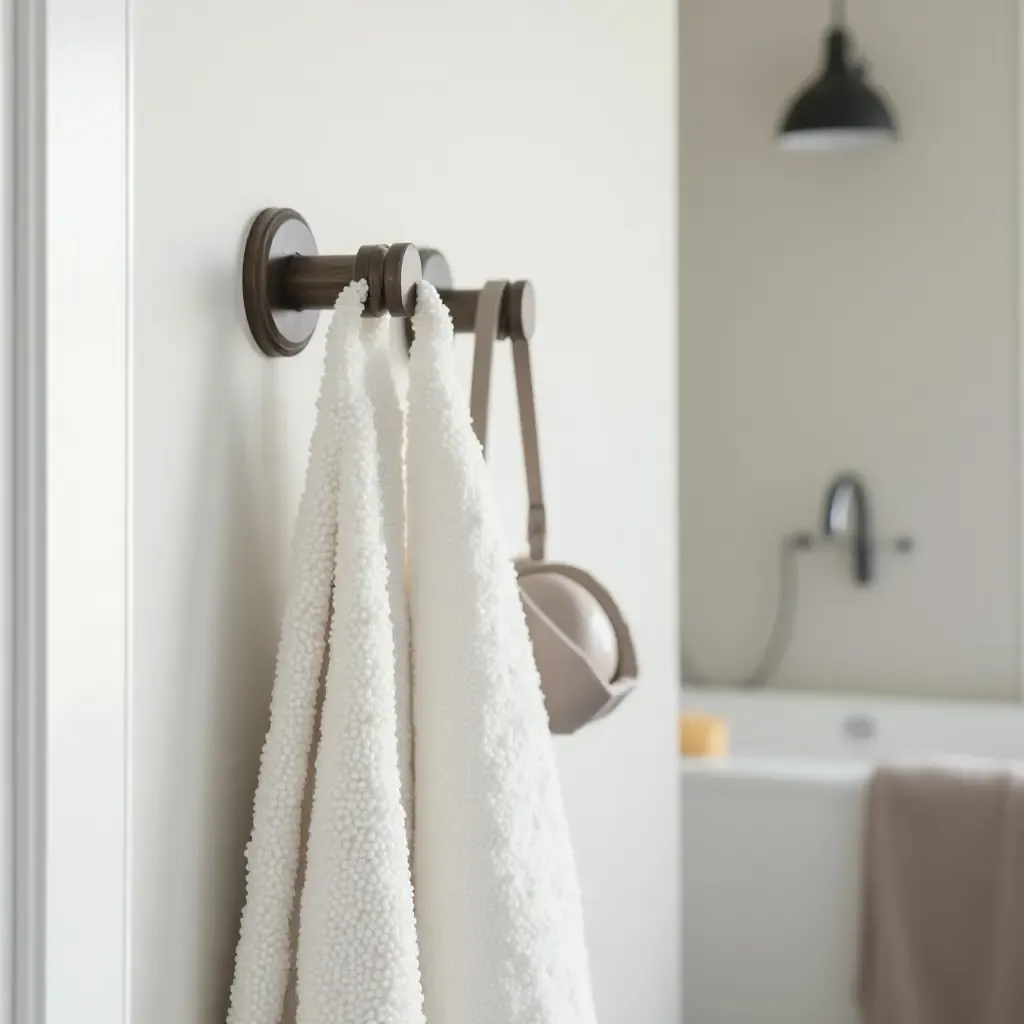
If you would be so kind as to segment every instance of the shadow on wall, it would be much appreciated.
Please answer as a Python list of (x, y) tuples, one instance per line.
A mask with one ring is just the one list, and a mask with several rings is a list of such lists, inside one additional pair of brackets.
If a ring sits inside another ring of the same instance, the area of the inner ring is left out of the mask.
[[(213, 358), (198, 451), (192, 531), (185, 549), (190, 562), (181, 614), (179, 692), (175, 719), (161, 733), (168, 741), (161, 757), (165, 795), (160, 832), (165, 836), (154, 891), (187, 895), (187, 902), (163, 906), (166, 941), (182, 975), (167, 971), (166, 981), (185, 975), (198, 981), (192, 998), (197, 1021), (223, 1021), (226, 1016), (238, 924), (244, 897), (244, 850), (251, 828), (252, 799), (269, 712), (284, 582), (282, 540), (288, 535), (284, 454), (279, 447), (281, 405), (278, 378), (270, 361), (261, 363), (263, 383), (258, 422), (246, 422), (245, 402), (232, 401), (232, 356), (239, 352), (237, 323), (222, 323), (209, 342)], [(212, 308), (224, 310), (223, 289), (240, 294), (236, 279), (222, 282)]]

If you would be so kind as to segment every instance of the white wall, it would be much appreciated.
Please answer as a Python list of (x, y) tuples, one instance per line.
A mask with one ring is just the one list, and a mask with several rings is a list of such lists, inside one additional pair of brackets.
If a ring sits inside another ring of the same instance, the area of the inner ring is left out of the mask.
[(914, 534), (919, 546), (911, 559), (884, 558), (873, 590), (855, 590), (840, 558), (826, 553), (801, 560), (801, 597), (794, 641), (777, 682), (784, 686), (1006, 699), (1018, 695), (1020, 543), (1017, 335), (1017, 4), (1011, 0), (983, 3), (864, 0), (849, 5), (854, 34), (899, 112), (904, 138), (892, 150), (812, 159), (776, 152), (771, 136), (786, 101), (817, 66), (828, 6), (818, 0), (720, 0), (714, 4), (689, 1), (681, 9), (683, 616), (685, 643), (704, 673), (731, 679), (752, 668), (764, 645), (776, 605), (777, 540), (786, 532), (819, 527), (823, 491), (834, 472), (851, 467), (864, 473), (871, 488), (880, 532)]
[[(637, 694), (609, 721), (558, 746), (583, 881), (599, 1011), (603, 1024), (676, 1021), (679, 917), (674, 717), (676, 668), (674, 66), (674, 5), (568, 0), (507, 6), (451, 0), (430, 4), (252, 0), (136, 0), (134, 13), (133, 636), (132, 747), (132, 1019), (149, 1024), (219, 1024), (224, 1016), (243, 881), (243, 850), (272, 677), (288, 538), (304, 467), (323, 341), (293, 361), (265, 360), (248, 340), (240, 307), (238, 265), (246, 222), (264, 205), (293, 205), (309, 218), (323, 252), (351, 252), (362, 243), (407, 239), (444, 248), (459, 283), (470, 287), (494, 276), (531, 276), (540, 296), (535, 361), (553, 553), (588, 567), (611, 587), (633, 621), (645, 679)], [(521, 531), (524, 516), (514, 407), (507, 368), (496, 376), (494, 439), (511, 526)]]

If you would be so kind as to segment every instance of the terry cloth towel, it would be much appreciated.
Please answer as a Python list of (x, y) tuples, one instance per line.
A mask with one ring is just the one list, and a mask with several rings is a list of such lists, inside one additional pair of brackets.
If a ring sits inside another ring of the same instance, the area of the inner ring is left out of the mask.
[[(357, 281), (340, 295), (331, 325), (304, 495), (300, 504), (271, 711), (255, 800), (253, 832), (247, 851), (247, 884), (228, 1024), (277, 1024), (281, 1019), (294, 965), (298, 1024), (374, 1022), (422, 1024), (423, 1018), (412, 893), (397, 747), (396, 660), (387, 538), (402, 513), (382, 508), (383, 494), (395, 501), (393, 481), (383, 481), (376, 428), (388, 415), (372, 405), (367, 385), (367, 348), (377, 345), (380, 324), (360, 320), (367, 286)], [(330, 646), (322, 698), (308, 838), (303, 834), (303, 808), (309, 790), (308, 770), (328, 631)], [(303, 845), (306, 855), (297, 943), (292, 938)]]
[(455, 368), (451, 319), (431, 285), (420, 284), (413, 325), (415, 337), (409, 366), (408, 443), (409, 552), (413, 646), (416, 834), (413, 860), (424, 1001), (430, 1024), (591, 1024), (595, 1021), (577, 876), (544, 705), (510, 552), (502, 535), (498, 506)]
[(405, 411), (396, 384), (390, 348), (390, 317), (386, 315), (369, 321), (374, 336), (367, 350), (367, 386), (373, 407), (378, 443), (388, 574), (388, 588), (394, 643), (398, 758), (408, 841), (411, 847), (414, 836), (414, 827), (411, 699), (410, 632), (406, 566), (405, 423)]
[(967, 762), (944, 766), (883, 768), (874, 775), (867, 798), (866, 849), (859, 996), (866, 1024), (1021, 1024), (1024, 1014), (1024, 768)]

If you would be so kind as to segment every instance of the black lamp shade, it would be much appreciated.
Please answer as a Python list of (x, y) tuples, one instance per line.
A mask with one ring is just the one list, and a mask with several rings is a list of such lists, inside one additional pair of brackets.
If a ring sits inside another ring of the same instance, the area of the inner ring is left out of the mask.
[(898, 131), (894, 116), (883, 96), (866, 84), (863, 67), (850, 62), (848, 38), (843, 28), (837, 26), (830, 30), (826, 39), (824, 70), (793, 99), (780, 124), (778, 138), (780, 148), (799, 151), (831, 151), (861, 148), (895, 141)]

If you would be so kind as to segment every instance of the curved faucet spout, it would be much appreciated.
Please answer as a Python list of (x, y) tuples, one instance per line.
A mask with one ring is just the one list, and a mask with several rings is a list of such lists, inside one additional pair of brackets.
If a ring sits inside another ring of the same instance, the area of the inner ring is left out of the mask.
[(875, 578), (874, 545), (871, 529), (871, 517), (866, 486), (862, 478), (856, 473), (843, 472), (834, 479), (827, 490), (825, 498), (823, 531), (826, 537), (848, 538), (851, 546), (854, 581), (860, 585), (867, 585)]

